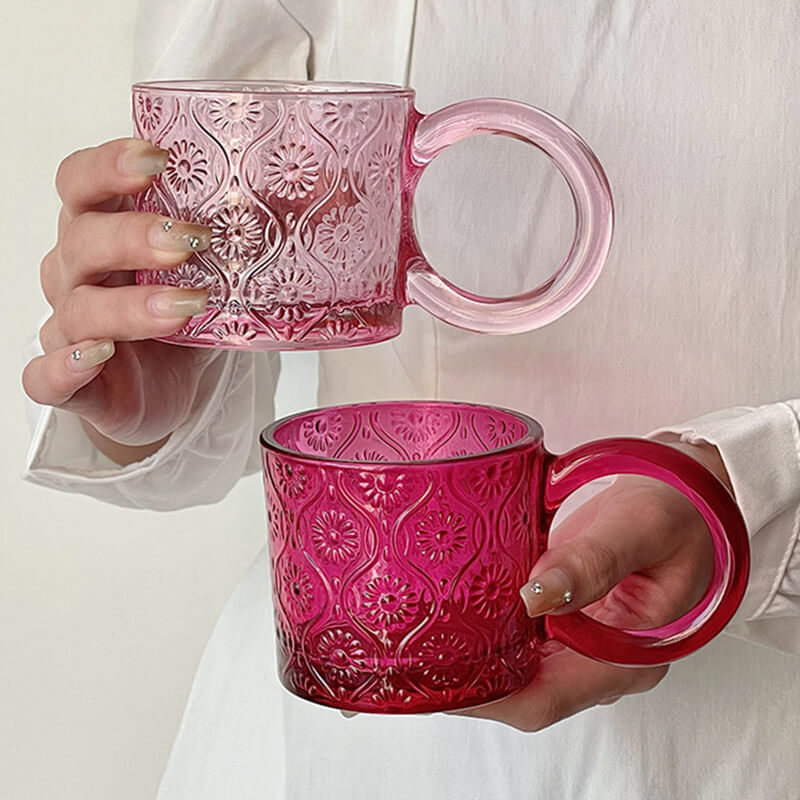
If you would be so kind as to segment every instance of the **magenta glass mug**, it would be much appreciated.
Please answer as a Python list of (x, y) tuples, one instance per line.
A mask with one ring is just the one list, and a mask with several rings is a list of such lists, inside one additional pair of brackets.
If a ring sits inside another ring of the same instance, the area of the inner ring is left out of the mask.
[[(348, 83), (205, 82), (173, 81), (133, 85), (134, 134), (170, 151), (166, 169), (135, 202), (136, 209), (208, 225), (212, 228), (211, 246), (172, 270), (138, 272), (137, 282), (207, 289), (211, 298), (207, 310), (163, 342), (230, 349), (319, 349), (375, 343), (399, 335), (403, 307), (413, 302), (450, 324), (483, 333), (519, 333), (546, 325), (573, 307), (591, 288), (604, 264), (611, 243), (613, 210), (608, 182), (597, 159), (576, 132), (543, 111), (518, 102), (498, 99), (469, 100), (424, 116), (414, 109), (414, 91), (397, 86)], [(457, 288), (438, 274), (427, 262), (415, 238), (412, 220), (412, 197), (424, 168), (447, 146), (476, 133), (499, 133), (536, 145), (551, 157), (571, 189), (576, 213), (576, 235), (563, 265), (546, 283), (514, 298), (484, 298)]]
[[(274, 422), (261, 433), (269, 528), (269, 543), (280, 680), (295, 695), (326, 705), (358, 712), (406, 713), (440, 711), (474, 706), (498, 699), (527, 685), (535, 675), (543, 642), (551, 637), (592, 658), (619, 665), (638, 666), (667, 663), (695, 651), (722, 630), (741, 602), (749, 574), (749, 544), (744, 522), (732, 495), (714, 475), (684, 453), (657, 442), (626, 438), (597, 440), (558, 456), (544, 450), (542, 427), (526, 415), (492, 407), (453, 402), (406, 401), (350, 405), (306, 412)], [(699, 510), (709, 527), (714, 547), (713, 573), (704, 596), (692, 610), (669, 624), (650, 630), (622, 630), (609, 627), (581, 613), (529, 619), (518, 591), (547, 545), (548, 529), (556, 510), (569, 494), (588, 481), (621, 472), (658, 478), (683, 492)]]

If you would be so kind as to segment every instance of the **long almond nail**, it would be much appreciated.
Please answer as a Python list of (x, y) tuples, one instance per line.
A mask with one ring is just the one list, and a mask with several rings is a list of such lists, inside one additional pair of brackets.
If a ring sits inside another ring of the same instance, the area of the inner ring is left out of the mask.
[(549, 613), (570, 604), (574, 598), (569, 577), (563, 570), (554, 568), (534, 577), (520, 589), (520, 594), (525, 604), (528, 616), (534, 617)]
[(210, 243), (211, 231), (207, 227), (173, 220), (168, 218), (160, 218), (152, 223), (148, 229), (146, 235), (147, 242), (152, 248), (163, 251), (188, 253), (207, 249)]
[(172, 318), (191, 317), (203, 312), (207, 306), (208, 295), (206, 291), (201, 289), (171, 289), (160, 291), (152, 295), (148, 301), (148, 310), (156, 316)]
[(169, 151), (158, 148), (143, 140), (137, 140), (129, 145), (122, 154), (119, 161), (119, 169), (124, 174), (137, 177), (143, 177), (155, 175), (163, 171), (168, 161)]
[(76, 372), (85, 372), (110, 359), (116, 351), (113, 340), (103, 339), (81, 348), (76, 348), (71, 351), (67, 358), (67, 365), (70, 370)]

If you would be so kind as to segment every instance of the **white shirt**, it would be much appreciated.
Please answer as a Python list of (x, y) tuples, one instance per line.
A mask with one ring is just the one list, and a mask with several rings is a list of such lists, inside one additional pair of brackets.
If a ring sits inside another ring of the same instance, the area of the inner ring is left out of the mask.
[[(485, 337), (445, 326), (415, 309), (406, 310), (402, 337), (381, 345), (319, 355), (319, 404), (379, 398), (437, 397), (494, 403), (528, 412), (543, 422), (548, 447), (556, 453), (594, 437), (667, 429), (718, 445), (752, 537), (753, 567), (747, 596), (727, 634), (677, 666), (655, 691), (586, 712), (537, 735), (525, 735), (489, 722), (442, 716), (399, 718), (362, 715), (351, 720), (288, 695), (276, 683), (266, 559), (262, 553), (226, 608), (204, 655), (159, 795), (160, 800), (248, 798), (666, 798), (791, 797), (800, 792), (798, 661), (800, 648), (800, 333), (795, 310), (799, 301), (800, 111), (794, 79), (800, 68), (800, 2), (776, 0), (767, 11), (743, 0), (629, 0), (484, 2), (459, 0), (282, 0), (183, 0), (169, 4), (141, 3), (136, 79), (193, 77), (296, 78), (383, 81), (413, 85), (421, 111), (477, 95), (510, 96), (543, 108), (568, 122), (587, 140), (607, 170), (618, 208), (615, 241), (604, 273), (588, 297), (566, 317), (539, 331), (511, 337)], [(482, 138), (459, 144), (427, 169), (414, 204), (419, 237), (434, 266), (469, 290), (500, 296), (532, 287), (559, 263), (572, 234), (568, 194), (542, 155), (514, 141)], [(72, 416), (40, 409), (26, 475), (30, 480), (124, 505), (170, 509), (219, 499), (244, 472), (258, 469), (257, 432), (272, 416), (278, 355), (225, 353), (208, 368), (193, 415), (158, 453), (139, 463), (119, 468), (93, 449)]]

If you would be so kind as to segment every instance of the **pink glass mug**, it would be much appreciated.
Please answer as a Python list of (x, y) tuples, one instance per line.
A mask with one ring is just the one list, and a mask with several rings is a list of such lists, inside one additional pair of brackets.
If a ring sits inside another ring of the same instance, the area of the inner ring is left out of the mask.
[[(399, 335), (403, 307), (412, 302), (452, 325), (485, 333), (514, 333), (532, 330), (553, 321), (578, 303), (593, 285), (608, 255), (613, 227), (613, 203), (605, 174), (590, 149), (574, 131), (548, 114), (523, 103), (499, 99), (469, 100), (424, 116), (414, 109), (414, 90), (397, 86), (341, 83), (202, 82), (174, 81), (133, 85), (134, 134), (170, 151), (166, 169), (136, 201), (135, 208), (211, 226), (211, 246), (172, 270), (138, 272), (138, 283), (207, 288), (210, 298), (208, 309), (163, 342), (230, 349), (319, 349), (375, 343)], [(576, 235), (563, 265), (546, 283), (516, 297), (485, 299), (450, 284), (428, 264), (415, 238), (411, 214), (414, 191), (425, 167), (447, 146), (476, 133), (499, 133), (517, 138), (543, 149), (554, 161), (571, 189), (576, 211)]]
[[(733, 497), (711, 472), (675, 448), (646, 440), (622, 438), (593, 441), (558, 457), (544, 450), (542, 429), (531, 417), (502, 409), (462, 403), (411, 401), (351, 405), (306, 412), (273, 423), (261, 432), (280, 681), (293, 693), (319, 703), (357, 712), (414, 713), (470, 707), (497, 699), (528, 685), (536, 673), (542, 642), (551, 637), (594, 659), (625, 666), (661, 665), (693, 652), (719, 633), (739, 606), (749, 575), (749, 544), (744, 522)], [(702, 600), (679, 619), (651, 630), (622, 630), (609, 627), (580, 612), (530, 620), (518, 592), (544, 548), (554, 513), (569, 494), (588, 481), (621, 472), (658, 478), (683, 492), (700, 511), (709, 528), (714, 546), (713, 574)]]

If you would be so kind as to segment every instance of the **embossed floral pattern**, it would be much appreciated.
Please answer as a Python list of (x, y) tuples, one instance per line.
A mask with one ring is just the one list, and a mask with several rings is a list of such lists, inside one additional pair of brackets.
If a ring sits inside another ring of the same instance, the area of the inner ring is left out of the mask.
[(284, 567), (282, 575), (283, 595), (286, 602), (298, 613), (305, 616), (311, 608), (314, 598), (314, 588), (308, 573), (294, 562), (288, 562)]
[(402, 474), (361, 472), (359, 476), (358, 484), (362, 492), (364, 499), (375, 507), (384, 511), (392, 511), (409, 496), (405, 483), (405, 479)]
[(323, 669), (329, 679), (338, 683), (353, 683), (366, 666), (366, 653), (360, 641), (349, 632), (337, 629), (327, 631), (320, 637), (317, 647), (318, 654), (323, 663)]
[(498, 448), (506, 446), (510, 444), (520, 437), (517, 428), (519, 427), (516, 421), (512, 422), (502, 418), (490, 418), (488, 422), (488, 435), (490, 448)]
[(309, 308), (309, 303), (314, 297), (314, 277), (307, 271), (297, 266), (277, 266), (260, 278), (256, 291), (257, 299), (264, 304), (267, 313), (285, 322), (296, 322), (305, 316)]
[(382, 199), (391, 199), (394, 191), (397, 175), (398, 155), (394, 145), (390, 143), (385, 143), (373, 154), (368, 163), (366, 176), (369, 189)]
[(372, 701), (380, 705), (391, 706), (401, 706), (410, 703), (412, 699), (410, 694), (404, 688), (399, 688), (390, 683), (383, 681), (380, 689), (372, 694)]
[(483, 617), (492, 618), (508, 610), (514, 594), (512, 580), (507, 570), (496, 564), (489, 564), (472, 580), (469, 590), (469, 598), (471, 606)]
[(346, 339), (352, 336), (355, 331), (355, 329), (351, 321), (345, 318), (337, 318), (328, 321), (323, 327), (320, 333), (323, 339), (329, 341), (333, 340)]
[(257, 332), (244, 321), (235, 321), (222, 324), (214, 329), (214, 335), (222, 342), (233, 345), (246, 345), (255, 338)]
[(208, 160), (202, 151), (194, 141), (181, 140), (170, 149), (167, 164), (165, 170), (165, 177), (170, 186), (177, 192), (181, 194), (188, 194), (196, 191), (204, 185), (209, 173)]
[(146, 95), (139, 95), (137, 99), (137, 115), (141, 128), (144, 133), (151, 133), (160, 125), (163, 113), (163, 99), (157, 96), (153, 97)]
[(369, 112), (365, 104), (348, 101), (339, 101), (337, 102), (327, 102), (323, 103), (322, 118), (324, 128), (336, 137), (340, 137), (350, 142), (365, 128), (369, 117)]
[(295, 468), (291, 463), (275, 460), (275, 467), (276, 478), (280, 491), (289, 497), (295, 498), (299, 496), (303, 493), (307, 482), (307, 476), (302, 468)]
[(235, 262), (236, 266), (241, 266), (256, 254), (263, 241), (263, 227), (257, 215), (251, 210), (243, 206), (231, 205), (219, 209), (209, 222), (212, 232), (210, 243), (212, 250), (222, 259), (229, 263)]
[(509, 461), (498, 462), (493, 460), (487, 467), (477, 468), (470, 473), (467, 479), (467, 483), (470, 490), (479, 501), (486, 502), (492, 500), (507, 491), (513, 483), (516, 476), (513, 466)]
[(368, 581), (363, 589), (363, 605), (366, 610), (366, 617), (369, 621), (383, 629), (402, 623), (414, 613), (418, 600), (417, 594), (411, 590), (410, 585), (399, 578), (386, 575), (379, 578)]
[(438, 564), (450, 559), (457, 553), (465, 547), (467, 540), (467, 527), (462, 515), (450, 509), (430, 511), (418, 524), (416, 532), (416, 547), (422, 556), (430, 559), (431, 563)]
[(387, 461), (387, 456), (373, 449), (365, 448), (354, 453), (353, 457), (356, 461), (369, 462), (383, 462)]
[(393, 263), (384, 262), (375, 267), (372, 271), (367, 273), (362, 281), (362, 289), (374, 297), (379, 298), (390, 296), (393, 292), (395, 280), (395, 268)]
[(434, 411), (433, 412), (416, 408), (394, 411), (391, 416), (393, 429), (399, 436), (406, 440), (418, 445), (436, 435), (440, 425), (439, 415)]
[(440, 632), (429, 637), (420, 646), (416, 655), (416, 665), (424, 670), (424, 674), (432, 684), (438, 687), (444, 687), (458, 683), (462, 680), (461, 670), (469, 661), (470, 649), (465, 639), (456, 632)]
[(166, 270), (161, 273), (163, 276), (163, 281), (158, 281), (169, 285), (184, 288), (206, 288), (213, 280), (212, 276), (202, 268), (195, 263), (188, 261), (181, 264), (171, 270)]
[(252, 133), (262, 116), (261, 104), (251, 100), (246, 100), (244, 96), (233, 95), (228, 98), (213, 99), (208, 102), (208, 117), (212, 124), (219, 130), (232, 137), (237, 138)]
[(293, 200), (306, 197), (310, 193), (319, 177), (319, 165), (312, 151), (304, 145), (292, 142), (288, 145), (280, 145), (271, 155), (268, 160), (265, 173), (267, 191), (275, 193), (278, 197)]
[(356, 206), (340, 206), (333, 209), (329, 214), (325, 215), (317, 227), (315, 237), (315, 252), (324, 262), (341, 266), (353, 264), (363, 253), (365, 248), (366, 232), (366, 226), (363, 212)]
[(324, 560), (334, 564), (339, 564), (349, 560), (356, 554), (358, 545), (358, 535), (353, 522), (343, 512), (331, 511), (324, 511), (313, 521), (311, 538), (315, 550)]
[(320, 415), (314, 418), (305, 420), (301, 427), (302, 436), (314, 451), (321, 452), (326, 451), (336, 440), (340, 436), (342, 429), (342, 416), (338, 415)]

